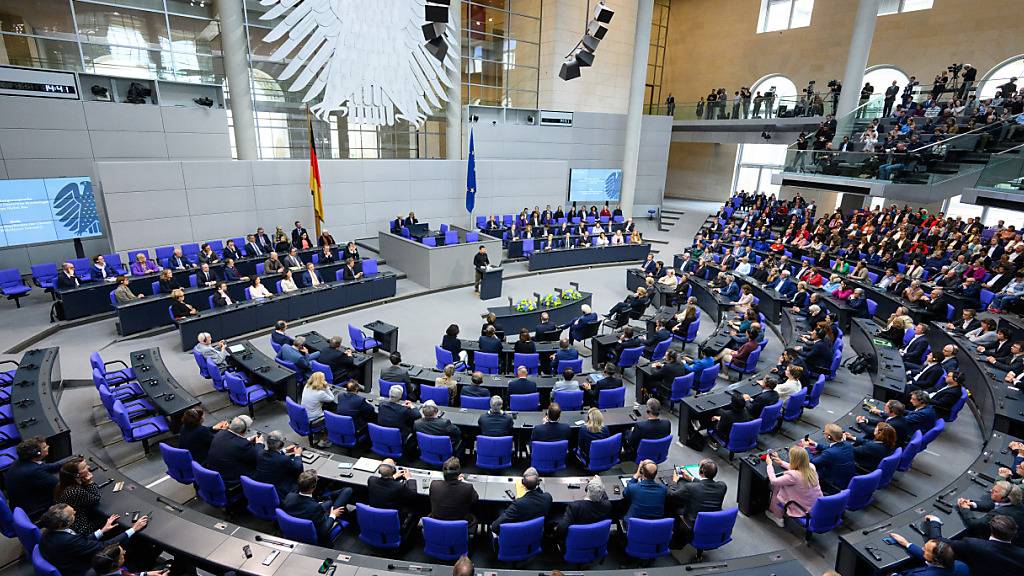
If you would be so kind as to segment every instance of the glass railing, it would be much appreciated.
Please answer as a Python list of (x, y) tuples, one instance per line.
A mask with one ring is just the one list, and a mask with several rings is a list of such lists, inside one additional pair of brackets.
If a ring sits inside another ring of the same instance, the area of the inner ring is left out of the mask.
[(1005, 192), (1017, 192), (1024, 191), (1024, 143), (998, 154), (990, 156), (989, 161), (982, 170), (975, 187)]
[[(644, 113), (651, 115), (671, 115), (676, 120), (721, 120), (764, 119), (780, 117), (805, 117), (822, 115), (819, 109), (807, 105), (807, 100), (794, 96), (774, 98), (771, 102), (763, 101), (759, 104), (753, 101), (746, 102), (742, 100), (738, 104), (732, 99), (723, 102), (688, 102), (670, 106), (665, 104), (646, 106)], [(832, 107), (830, 102), (827, 107)]]
[(865, 180), (882, 180), (905, 184), (934, 185), (968, 173), (981, 171), (984, 165), (961, 165), (951, 170), (930, 171), (931, 167), (944, 162), (948, 148), (938, 145), (904, 153), (868, 152), (839, 152), (824, 150), (787, 150), (783, 173), (797, 173)]

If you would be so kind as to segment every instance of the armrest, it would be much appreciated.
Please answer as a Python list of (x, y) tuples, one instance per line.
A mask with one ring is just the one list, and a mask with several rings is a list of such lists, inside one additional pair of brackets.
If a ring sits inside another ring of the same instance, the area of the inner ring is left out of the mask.
[(116, 366), (117, 365), (123, 366), (124, 369), (130, 369), (130, 367), (122, 360), (117, 359), (112, 361), (104, 362), (104, 369), (112, 365)]
[(145, 422), (140, 426), (131, 428), (131, 434), (133, 438), (136, 438), (136, 433), (140, 432), (148, 427), (151, 427), (155, 433), (159, 433), (161, 429), (151, 422)]
[(788, 512), (789, 507), (792, 505), (798, 508), (802, 512), (805, 517), (810, 512), (806, 509), (799, 503), (795, 501), (789, 501), (784, 505), (783, 512)]

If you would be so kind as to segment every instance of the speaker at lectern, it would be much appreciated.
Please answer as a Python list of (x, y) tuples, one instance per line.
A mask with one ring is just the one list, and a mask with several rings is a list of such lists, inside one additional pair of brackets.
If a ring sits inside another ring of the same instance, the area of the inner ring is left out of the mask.
[(502, 292), (502, 267), (487, 267), (483, 272), (483, 276), (481, 280), (480, 295), (480, 300), (488, 300), (500, 297)]

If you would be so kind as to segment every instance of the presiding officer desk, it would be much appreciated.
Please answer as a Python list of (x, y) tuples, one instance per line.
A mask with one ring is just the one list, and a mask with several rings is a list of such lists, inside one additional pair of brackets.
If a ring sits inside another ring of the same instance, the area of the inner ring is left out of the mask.
[(651, 248), (651, 244), (644, 243), (640, 244), (630, 244), (602, 246), (593, 246), (574, 248), (565, 248), (533, 252), (529, 261), (529, 270), (533, 271), (567, 267), (620, 262), (639, 262), (645, 259)]
[[(559, 306), (545, 307), (538, 302), (537, 309), (530, 311), (517, 311), (513, 305), (488, 308), (488, 312), (495, 314), (497, 323), (507, 337), (515, 337), (524, 328), (532, 333), (540, 322), (540, 314), (546, 311), (549, 315), (550, 321), (556, 325), (562, 325), (570, 323), (582, 314), (581, 307), (585, 304), (592, 305), (592, 293), (586, 292), (580, 292), (581, 298), (576, 300), (563, 300)], [(560, 296), (563, 291), (557, 288), (553, 291)], [(579, 286), (574, 286), (577, 290)]]
[(350, 306), (394, 296), (396, 292), (397, 276), (389, 272), (381, 272), (373, 276), (350, 281), (327, 282), (315, 287), (309, 287), (285, 294), (279, 294), (267, 299), (238, 301), (226, 307), (200, 311), (198, 315), (186, 318), (178, 322), (182, 351), (188, 351), (193, 347), (199, 333), (208, 332), (216, 339), (227, 339), (272, 326), (279, 320), (289, 321), (313, 316)]
[[(121, 514), (121, 525), (126, 526), (133, 510), (150, 515), (149, 525), (136, 536), (200, 568), (218, 574), (233, 570), (241, 574), (264, 576), (315, 574), (325, 559), (332, 558), (337, 566), (334, 576), (406, 576), (410, 573), (446, 574), (452, 570), (450, 566), (408, 563), (384, 557), (349, 554), (339, 550), (295, 542), (276, 535), (270, 535), (181, 506), (136, 483), (112, 467), (90, 458), (102, 497), (98, 507), (103, 514)], [(721, 561), (690, 565), (687, 570), (699, 574), (710, 571), (731, 576), (810, 576), (787, 549), (769, 553)], [(306, 468), (317, 468), (321, 478), (334, 476), (351, 485), (365, 485), (369, 473), (343, 468), (356, 460), (350, 457), (306, 450), (319, 457)], [(569, 489), (569, 485), (581, 480), (577, 478), (546, 478), (541, 486), (559, 501), (584, 497), (583, 490)], [(505, 477), (498, 477), (505, 482), (481, 483), (486, 488), (477, 490), (483, 500), (509, 501), (505, 489), (514, 492), (514, 482)], [(538, 576), (535, 570), (490, 569), (486, 573), (490, 576)], [(587, 576), (637, 576), (635, 569), (586, 571)], [(678, 576), (681, 566), (645, 569), (646, 576)], [(124, 490), (112, 492), (116, 481), (125, 481)], [(273, 551), (279, 553), (267, 566), (263, 563)], [(249, 546), (253, 557), (247, 558), (242, 546)], [(608, 492), (610, 498), (622, 498), (614, 494), (614, 484)], [(423, 494), (422, 481), (416, 485)], [(619, 482), (613, 475), (611, 482)]]
[(58, 405), (62, 390), (62, 380), (59, 359), (59, 348), (53, 347), (29, 350), (23, 356), (14, 375), (10, 401), (12, 419), (18, 430), (20, 437), (24, 439), (38, 436), (46, 439), (50, 447), (49, 461), (54, 462), (72, 455), (71, 432), (58, 409)]
[(130, 352), (130, 362), (140, 387), (146, 395), (147, 399), (162, 415), (167, 416), (170, 422), (172, 431), (176, 432), (180, 428), (181, 418), (185, 411), (200, 404), (199, 400), (179, 384), (167, 369), (161, 357), (159, 348), (154, 347)]

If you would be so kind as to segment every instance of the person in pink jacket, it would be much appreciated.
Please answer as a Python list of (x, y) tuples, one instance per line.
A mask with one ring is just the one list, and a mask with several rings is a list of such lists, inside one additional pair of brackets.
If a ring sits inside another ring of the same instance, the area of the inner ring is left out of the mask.
[(964, 278), (973, 277), (976, 281), (981, 282), (987, 272), (984, 266), (984, 262), (982, 258), (979, 258), (966, 269), (963, 275)]
[(849, 286), (845, 280), (843, 280), (838, 288), (832, 291), (832, 295), (840, 300), (844, 301), (848, 300), (853, 293), (853, 289)]
[[(782, 460), (775, 451), (770, 451), (766, 466), (772, 492), (772, 497), (767, 516), (780, 526), (784, 526), (783, 511), (787, 502), (794, 502), (785, 513), (792, 517), (803, 516), (810, 511), (818, 498), (823, 495), (815, 467), (810, 463), (807, 451), (799, 446), (794, 446), (789, 449), (789, 463)], [(774, 468), (777, 464), (786, 471), (777, 477)]]

